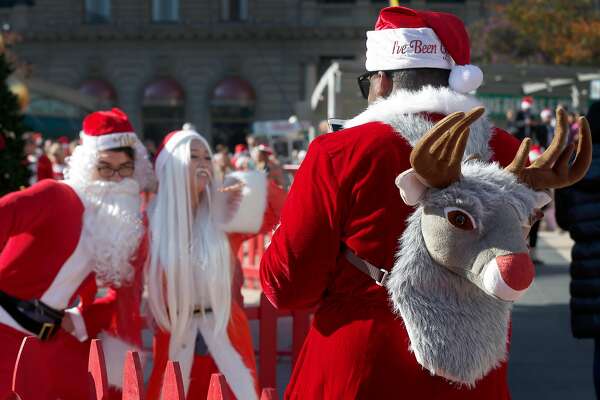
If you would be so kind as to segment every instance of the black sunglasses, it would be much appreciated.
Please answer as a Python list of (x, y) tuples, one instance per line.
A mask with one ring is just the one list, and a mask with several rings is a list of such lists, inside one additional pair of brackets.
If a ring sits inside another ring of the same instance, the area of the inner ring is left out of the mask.
[[(370, 89), (370, 80), (372, 76), (378, 74), (379, 71), (369, 71), (358, 76), (357, 81), (359, 88), (364, 99), (368, 99), (368, 97)], [(383, 72), (387, 75), (388, 73), (385, 71), (381, 71)]]

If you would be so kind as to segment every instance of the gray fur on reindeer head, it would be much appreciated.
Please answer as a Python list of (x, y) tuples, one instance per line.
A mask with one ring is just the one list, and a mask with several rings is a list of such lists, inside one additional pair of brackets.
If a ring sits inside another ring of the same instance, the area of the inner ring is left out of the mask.
[(552, 144), (539, 163), (525, 167), (530, 142), (524, 141), (513, 163), (506, 170), (495, 164), (472, 159), (463, 161), (470, 124), (482, 115), (484, 109), (478, 108), (467, 114), (455, 113), (442, 120), (423, 136), (411, 154), (412, 169), (400, 175), (396, 180), (406, 204), (419, 206), (409, 219), (401, 239), (397, 261), (386, 285), (396, 312), (402, 317), (410, 339), (410, 347), (419, 363), (433, 374), (470, 386), (506, 359), (508, 323), (512, 304), (532, 283), (534, 271), (525, 240), (536, 210), (549, 200), (548, 196), (537, 190), (568, 185), (580, 179), (588, 169), (591, 158), (591, 139), (586, 121), (582, 121), (582, 134), (575, 162), (570, 170), (568, 164), (573, 148), (560, 149), (566, 137), (564, 110), (558, 112), (559, 127)]

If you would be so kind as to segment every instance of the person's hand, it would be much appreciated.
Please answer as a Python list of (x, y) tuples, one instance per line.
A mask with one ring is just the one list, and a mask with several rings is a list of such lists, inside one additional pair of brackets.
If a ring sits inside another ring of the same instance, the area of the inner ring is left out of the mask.
[(237, 211), (242, 200), (243, 194), (243, 189), (245, 185), (242, 181), (236, 180), (234, 182), (227, 185), (219, 189), (218, 188), (219, 192), (227, 194), (227, 209), (231, 211), (232, 215)]

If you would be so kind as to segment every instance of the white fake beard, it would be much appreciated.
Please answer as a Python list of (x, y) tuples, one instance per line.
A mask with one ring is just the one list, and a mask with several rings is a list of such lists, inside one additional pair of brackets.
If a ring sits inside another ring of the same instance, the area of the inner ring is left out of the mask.
[(409, 219), (406, 229), (402, 237), (397, 261), (386, 285), (395, 311), (402, 319), (410, 339), (410, 348), (414, 353), (418, 363), (434, 375), (441, 376), (451, 381), (470, 387), (506, 360), (508, 327), (512, 304), (495, 299), (485, 293), (475, 285), (434, 262), (427, 251), (421, 233), (420, 218), (422, 209), (418, 209)]
[(138, 247), (144, 230), (140, 212), (141, 199), (139, 185), (135, 180), (127, 178), (119, 182), (95, 181), (80, 188), (86, 204), (83, 226), (84, 234), (93, 269), (96, 274), (97, 281), (102, 285), (109, 285), (118, 287), (131, 281), (134, 273), (131, 260)]

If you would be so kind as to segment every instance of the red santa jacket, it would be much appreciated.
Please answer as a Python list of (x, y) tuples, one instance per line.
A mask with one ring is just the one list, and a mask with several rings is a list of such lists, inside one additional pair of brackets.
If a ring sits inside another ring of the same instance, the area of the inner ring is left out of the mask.
[[(65, 183), (52, 180), (44, 180), (27, 189), (0, 197), (0, 290), (21, 299), (39, 299), (54, 309), (64, 309), (70, 306), (77, 296), (95, 289), (94, 275), (89, 265), (81, 234), (83, 225), (84, 205), (75, 191)], [(84, 319), (88, 336), (94, 337), (110, 318), (113, 311), (114, 295), (83, 308), (81, 313)], [(0, 323), (26, 333), (4, 310), (0, 306)]]
[[(393, 265), (398, 242), (412, 209), (404, 204), (394, 183), (396, 176), (410, 167), (409, 158), (412, 146), (432, 123), (449, 112), (470, 110), (477, 102), (472, 97), (459, 95), (446, 89), (443, 93), (402, 94), (377, 103), (348, 124), (351, 128), (318, 137), (313, 141), (296, 177), (283, 210), (280, 224), (261, 262), (261, 281), (265, 294), (276, 307), (292, 309), (319, 306), (286, 392), (286, 399), (320, 398), (325, 399), (505, 399), (509, 398), (505, 364), (490, 373), (471, 390), (458, 387), (439, 377), (432, 376), (418, 364), (409, 349), (409, 340), (402, 321), (392, 312), (385, 289), (347, 261), (340, 250), (344, 245), (373, 264), (390, 270)], [(518, 147), (518, 141), (505, 132), (491, 128), (482, 120), (472, 131), (467, 150), (509, 164)], [(415, 114), (425, 110), (435, 112), (416, 118)]]

